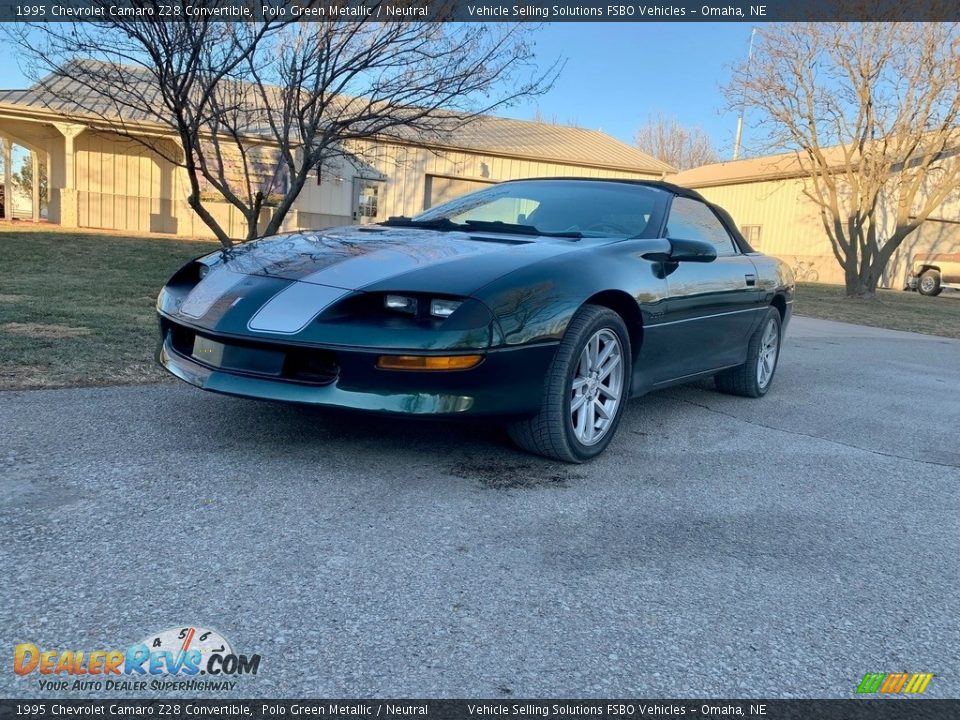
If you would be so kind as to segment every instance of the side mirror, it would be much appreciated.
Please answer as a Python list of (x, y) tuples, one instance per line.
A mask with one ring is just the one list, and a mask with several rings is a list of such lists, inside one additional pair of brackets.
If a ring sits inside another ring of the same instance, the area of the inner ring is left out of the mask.
[(675, 262), (711, 262), (717, 259), (717, 254), (715, 246), (708, 242), (696, 240), (673, 239), (669, 239), (671, 247), (670, 256), (670, 261)]
[(717, 258), (716, 249), (711, 243), (695, 240), (669, 239), (659, 239), (656, 246), (643, 253), (642, 257), (653, 262), (712, 262)]

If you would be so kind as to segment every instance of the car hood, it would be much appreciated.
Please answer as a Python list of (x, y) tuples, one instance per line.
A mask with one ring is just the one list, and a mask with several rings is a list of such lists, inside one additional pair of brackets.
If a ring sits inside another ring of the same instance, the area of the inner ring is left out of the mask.
[(349, 290), (429, 291), (439, 293), (467, 295), (503, 275), (531, 263), (582, 248), (584, 241), (482, 233), (442, 232), (431, 230), (371, 226), (341, 228), (314, 232), (283, 235), (258, 240), (209, 256), (206, 260), (238, 274), (264, 276)]

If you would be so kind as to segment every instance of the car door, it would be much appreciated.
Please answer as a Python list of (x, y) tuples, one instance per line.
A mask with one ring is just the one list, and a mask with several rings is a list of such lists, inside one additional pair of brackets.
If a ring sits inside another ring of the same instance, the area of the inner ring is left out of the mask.
[(710, 206), (694, 198), (676, 196), (671, 203), (666, 228), (667, 238), (708, 241), (716, 247), (717, 257), (714, 261), (666, 263), (664, 269), (668, 295), (663, 316), (655, 332), (663, 353), (662, 362), (654, 384), (660, 384), (688, 376), (738, 364), (744, 361), (748, 339), (756, 319), (762, 297), (757, 288), (756, 269), (748, 256), (742, 254), (730, 233)]

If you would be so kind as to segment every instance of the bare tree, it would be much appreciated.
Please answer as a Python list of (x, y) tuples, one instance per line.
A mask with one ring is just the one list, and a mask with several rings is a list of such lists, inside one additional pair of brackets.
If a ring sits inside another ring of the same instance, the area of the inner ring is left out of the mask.
[(759, 30), (750, 67), (740, 66), (726, 91), (733, 106), (745, 102), (759, 118), (758, 125), (766, 134), (768, 149), (793, 149), (804, 176), (804, 193), (816, 204), (835, 257), (844, 270), (848, 296), (873, 296), (884, 269), (904, 239), (960, 189), (960, 165), (956, 157), (960, 144), (960, 33), (956, 23), (813, 23), (766, 26)]
[(262, 234), (276, 233), (310, 175), (340, 160), (360, 162), (374, 140), (439, 138), (489, 112), (546, 91), (555, 76), (556, 65), (541, 70), (536, 64), (529, 26), (427, 22), (374, 22), (375, 12), (365, 20), (312, 22), (266, 19), (244, 22), (221, 22), (186, 14), (190, 0), (178, 0), (180, 22), (118, 18), (96, 23), (18, 25), (8, 29), (36, 70), (39, 86), (52, 105), (74, 107), (79, 114), (95, 118), (96, 129), (124, 137), (184, 170), (188, 185), (188, 204), (227, 247), (232, 244), (227, 232), (207, 208), (211, 198), (224, 200), (240, 211), (247, 223), (247, 240), (259, 235), (263, 209), (270, 204), (272, 212)]
[(710, 137), (699, 127), (685, 127), (675, 118), (659, 114), (649, 117), (645, 124), (638, 129), (635, 136), (635, 144), (642, 151), (678, 169), (683, 170), (715, 162), (719, 160)]
[(535, 109), (532, 119), (532, 122), (541, 124), (558, 125), (560, 124), (556, 114), (554, 114), (548, 118), (543, 112), (539, 105)]

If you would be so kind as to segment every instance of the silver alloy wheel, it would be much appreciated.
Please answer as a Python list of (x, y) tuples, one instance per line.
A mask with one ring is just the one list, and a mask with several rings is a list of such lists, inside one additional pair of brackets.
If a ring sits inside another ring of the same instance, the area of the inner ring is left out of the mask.
[(921, 278), (920, 285), (922, 290), (929, 293), (933, 292), (935, 288), (935, 279), (931, 276), (927, 275), (927, 276)]
[(768, 322), (761, 340), (757, 365), (757, 381), (760, 388), (764, 389), (769, 383), (773, 375), (777, 362), (779, 339), (777, 321), (772, 317)]
[(624, 383), (624, 369), (622, 345), (617, 333), (603, 327), (592, 335), (584, 347), (574, 374), (570, 391), (570, 418), (575, 436), (584, 445), (594, 445), (604, 437), (612, 425), (622, 398)]

